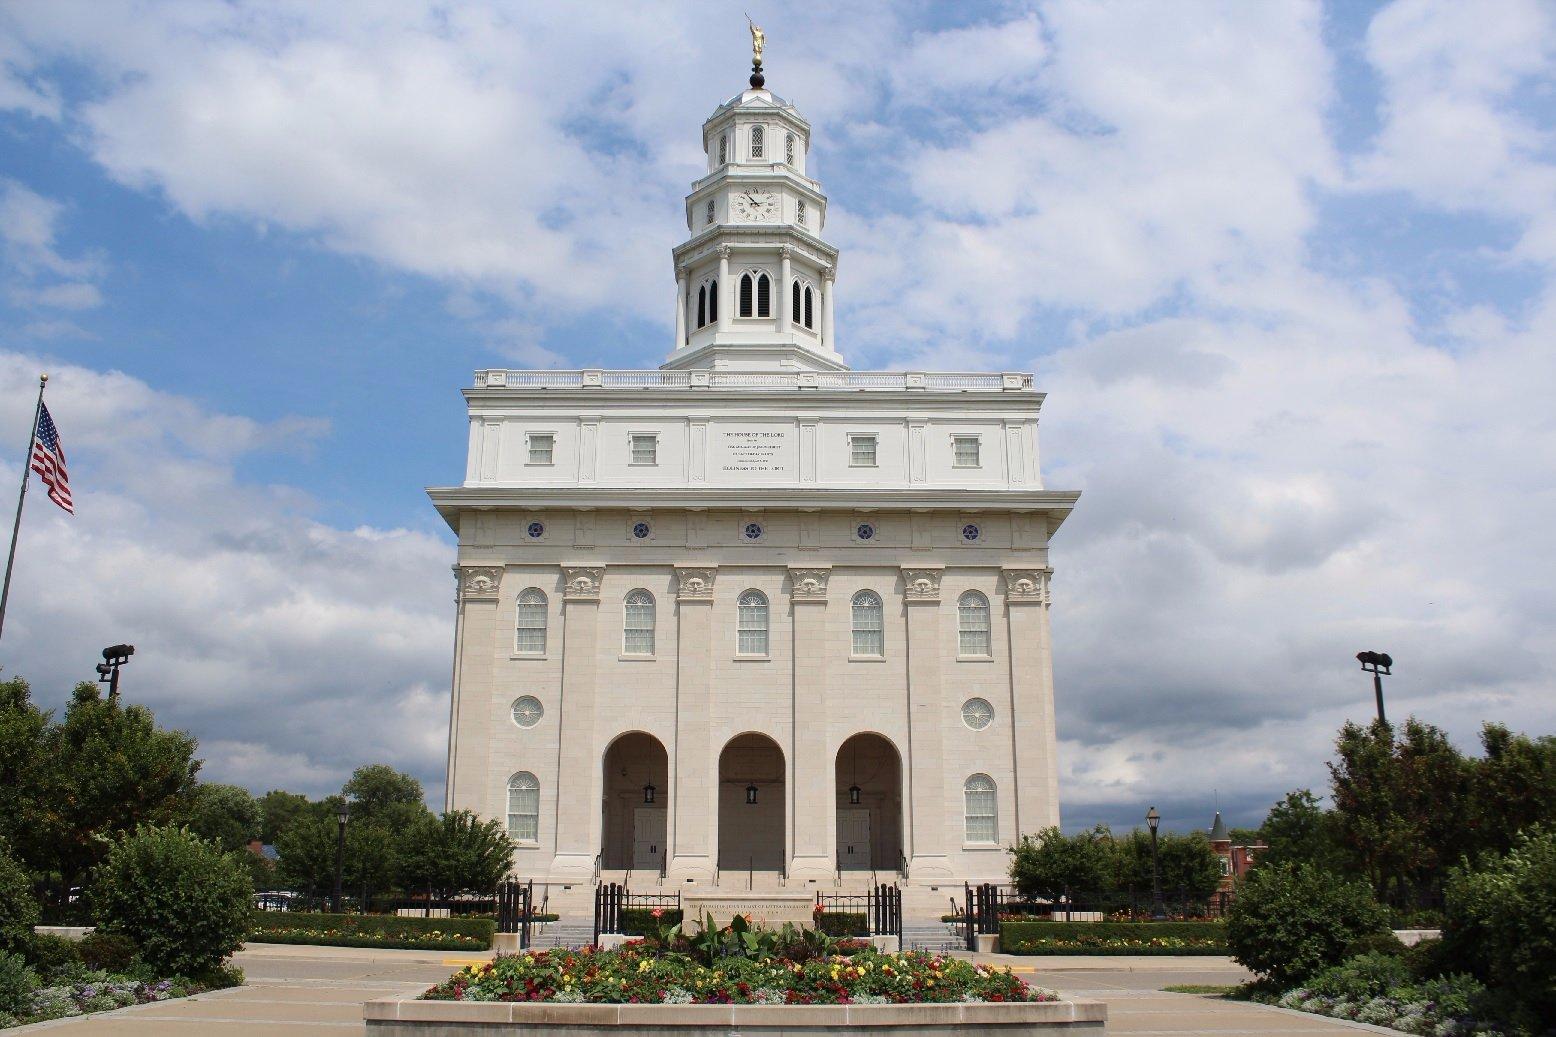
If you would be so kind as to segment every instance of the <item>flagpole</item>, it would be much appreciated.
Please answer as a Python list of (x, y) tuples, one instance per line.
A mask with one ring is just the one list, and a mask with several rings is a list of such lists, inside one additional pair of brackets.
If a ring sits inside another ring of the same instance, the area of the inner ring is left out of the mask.
[(30, 426), (29, 441), (22, 459), (23, 475), (15, 516), (4, 578), (3, 589), (0, 589), (0, 632), (3, 627), (15, 556), (21, 518), (30, 476), (31, 455), (36, 438), (39, 419), (42, 409), (42, 397), (49, 376), (45, 373), (40, 375), (38, 394), (34, 417)]

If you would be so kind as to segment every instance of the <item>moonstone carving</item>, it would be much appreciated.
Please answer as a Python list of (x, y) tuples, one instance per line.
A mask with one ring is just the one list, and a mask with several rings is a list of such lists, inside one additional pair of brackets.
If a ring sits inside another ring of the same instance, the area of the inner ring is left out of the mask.
[(465, 601), (495, 599), (498, 595), (502, 568), (490, 566), (457, 566), (456, 571), (460, 596)]
[(604, 567), (563, 566), (564, 588), (564, 600), (577, 601), (598, 600)]
[(938, 601), (940, 597), (940, 587), (943, 570), (938, 568), (904, 568), (902, 571), (905, 584), (905, 596), (908, 601)]
[(677, 592), (679, 601), (711, 601), (713, 586), (717, 570), (716, 567), (683, 567), (677, 566), (675, 570), (678, 582)]
[(1035, 568), (1033, 569), (1010, 569), (1004, 570), (1007, 600), (1011, 605), (1019, 603), (1049, 605), (1049, 583), (1052, 570), (1047, 568)]
[(830, 572), (830, 568), (792, 568), (789, 570), (791, 579), (791, 599), (797, 601), (826, 601), (827, 589)]

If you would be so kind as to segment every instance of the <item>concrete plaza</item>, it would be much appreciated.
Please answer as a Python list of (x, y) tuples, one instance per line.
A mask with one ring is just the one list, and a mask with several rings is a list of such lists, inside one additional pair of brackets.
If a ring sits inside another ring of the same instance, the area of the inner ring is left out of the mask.
[[(129, 1037), (225, 1037), (235, 1035), (283, 1034), (287, 1037), (343, 1037), (363, 1033), (362, 1004), (369, 999), (413, 996), (464, 964), (490, 957), (428, 952), (251, 944), (234, 958), (249, 977), (244, 987), (87, 1017), (21, 1027), (7, 1033), (47, 1032), (52, 1037), (123, 1035)], [(1212, 998), (1162, 992), (1162, 986), (1185, 984), (1233, 984), (1248, 977), (1240, 967), (1220, 957), (1066, 957), (1026, 958), (980, 954), (978, 961), (1010, 966), (1031, 983), (1108, 1003), (1108, 1033), (1149, 1037), (1198, 1034), (1297, 1037), (1358, 1032), (1395, 1033), (1381, 1028)]]

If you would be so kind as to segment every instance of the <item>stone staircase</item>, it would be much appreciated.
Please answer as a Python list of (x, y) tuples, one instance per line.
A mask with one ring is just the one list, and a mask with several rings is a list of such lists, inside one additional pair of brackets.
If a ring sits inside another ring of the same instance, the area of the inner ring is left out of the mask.
[(531, 934), (530, 950), (541, 950), (560, 947), (576, 948), (590, 945), (593, 938), (593, 918), (576, 919), (564, 916), (560, 921), (538, 924)]

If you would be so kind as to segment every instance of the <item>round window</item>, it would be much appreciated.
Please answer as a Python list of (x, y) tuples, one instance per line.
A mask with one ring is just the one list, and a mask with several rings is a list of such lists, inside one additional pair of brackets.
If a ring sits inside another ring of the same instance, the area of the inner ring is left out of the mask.
[(973, 730), (983, 730), (991, 724), (994, 714), (993, 709), (989, 702), (981, 698), (971, 698), (965, 702), (962, 708), (962, 714), (965, 725)]
[(527, 529), (527, 535), (533, 539), (539, 539), (544, 535), (545, 529), (544, 524), (539, 521), (533, 521), (528, 524)]
[(539, 700), (533, 696), (525, 695), (515, 700), (512, 706), (512, 715), (515, 723), (522, 728), (531, 728), (537, 725), (543, 716), (543, 708)]
[(754, 541), (761, 539), (764, 533), (763, 527), (760, 523), (754, 522), (746, 523), (743, 529), (743, 534), (746, 539)]
[(979, 525), (968, 523), (962, 529), (962, 535), (965, 541), (972, 542), (978, 541), (981, 536), (981, 531)]
[(872, 540), (876, 533), (875, 527), (869, 523), (860, 523), (856, 528), (856, 535), (859, 540), (866, 541)]
[(640, 521), (634, 524), (632, 528), (632, 534), (634, 538), (642, 540), (648, 538), (652, 532), (649, 523)]

